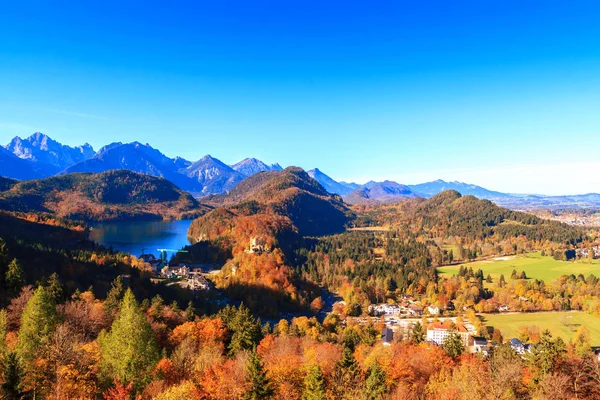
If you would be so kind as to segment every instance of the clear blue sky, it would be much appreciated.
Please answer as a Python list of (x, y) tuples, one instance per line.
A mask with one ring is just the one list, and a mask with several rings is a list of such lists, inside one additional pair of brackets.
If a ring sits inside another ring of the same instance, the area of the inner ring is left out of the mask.
[(266, 2), (202, 1), (141, 2), (5, 1), (0, 6), (0, 144), (39, 130), (68, 145), (88, 142), (96, 148), (113, 141), (145, 141), (170, 156), (180, 155), (193, 161), (208, 153), (230, 164), (250, 155), (271, 162), (310, 168), (317, 167), (337, 179), (360, 181), (390, 179), (410, 183), (439, 178), (477, 183), (493, 189), (516, 192), (563, 193), (600, 192), (598, 139), (600, 134), (600, 7), (595, 1), (393, 1), (389, 2), (281, 1)]

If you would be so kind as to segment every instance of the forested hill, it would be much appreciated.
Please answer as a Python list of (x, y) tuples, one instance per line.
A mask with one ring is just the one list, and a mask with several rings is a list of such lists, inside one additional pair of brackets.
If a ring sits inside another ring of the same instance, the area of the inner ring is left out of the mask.
[(523, 236), (532, 240), (545, 241), (567, 244), (574, 244), (583, 240), (583, 230), (555, 221), (545, 220), (530, 214), (509, 210), (498, 206), (488, 200), (481, 200), (471, 196), (462, 196), (457, 191), (449, 190), (438, 194), (429, 199), (413, 199), (400, 204), (377, 207), (368, 209), (360, 220), (363, 225), (388, 225), (392, 226), (407, 225), (415, 231), (423, 232), (436, 237), (445, 237), (454, 236), (469, 239), (484, 240), (493, 236), (500, 239)]
[(230, 207), (249, 202), (253, 202), (262, 206), (267, 212), (287, 217), (291, 220), (301, 234), (307, 236), (335, 233), (343, 231), (347, 222), (354, 216), (338, 195), (331, 195), (315, 180), (310, 177), (304, 170), (296, 167), (289, 167), (282, 171), (271, 171), (258, 173), (244, 180), (230, 192), (226, 195), (214, 197), (209, 201), (213, 206)]
[(0, 177), (0, 192), (8, 190), (18, 183), (18, 181), (13, 179), (2, 177)]
[(191, 254), (219, 254), (224, 265), (217, 280), (217, 286), (225, 290), (229, 298), (242, 301), (252, 309), (266, 315), (278, 316), (281, 310), (307, 310), (314, 299), (319, 296), (319, 290), (315, 285), (300, 278), (294, 268), (295, 252), (302, 243), (301, 236), (314, 236), (342, 232), (353, 215), (338, 195), (329, 195), (322, 186), (301, 169), (292, 167), (281, 171), (261, 172), (246, 179), (228, 194), (210, 199), (211, 204), (217, 208), (192, 222), (188, 234), (199, 242), (189, 249)]
[(50, 213), (60, 217), (89, 221), (136, 219), (180, 218), (187, 216), (197, 215), (205, 210), (191, 195), (181, 190), (165, 179), (123, 170), (115, 170), (96, 174), (86, 173), (77, 173), (62, 175), (44, 179), (4, 184), (0, 181), (0, 186), (13, 186), (0, 193), (0, 209), (9, 211)]

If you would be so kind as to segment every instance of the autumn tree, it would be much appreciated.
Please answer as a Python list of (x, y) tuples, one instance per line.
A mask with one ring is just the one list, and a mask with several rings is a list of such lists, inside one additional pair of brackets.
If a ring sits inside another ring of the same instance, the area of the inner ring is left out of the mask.
[(131, 382), (127, 385), (125, 385), (120, 382), (115, 380), (114, 383), (114, 387), (108, 389), (103, 395), (104, 400), (130, 400), (132, 396), (133, 388), (133, 382)]
[(310, 363), (307, 369), (307, 373), (304, 380), (304, 391), (302, 397), (303, 400), (323, 400), (325, 397), (325, 383), (322, 371), (319, 365), (315, 363)]
[(160, 357), (154, 333), (140, 309), (132, 291), (128, 288), (120, 305), (119, 313), (112, 325), (110, 332), (102, 331), (98, 339), (102, 354), (102, 370), (105, 377), (116, 379), (122, 383), (134, 382), (134, 388), (139, 389), (149, 378), (153, 369)]
[(427, 384), (426, 391), (428, 395), (427, 399), (454, 399), (469, 400), (492, 399), (515, 399), (515, 397), (506, 397), (503, 395), (496, 397), (490, 396), (489, 387), (489, 380), (486, 367), (483, 361), (475, 357), (469, 357), (453, 368), (442, 369), (439, 374), (432, 376)]
[(274, 391), (264, 368), (262, 362), (255, 349), (250, 352), (247, 363), (247, 383), (248, 387), (245, 394), (245, 399), (250, 400), (269, 399), (273, 398)]
[(593, 354), (590, 343), (590, 333), (588, 329), (582, 324), (577, 330), (573, 338), (572, 344), (575, 351), (578, 355), (583, 357), (585, 356), (589, 356)]
[(193, 383), (189, 381), (185, 381), (177, 385), (171, 387), (159, 395), (155, 397), (155, 400), (192, 400), (204, 398), (202, 395)]
[(0, 359), (4, 356), (7, 350), (6, 343), (6, 335), (8, 332), (8, 325), (7, 314), (6, 310), (2, 309), (1, 311), (0, 309)]
[(515, 353), (509, 344), (503, 344), (493, 348), (488, 364), (490, 380), (490, 392), (495, 399), (506, 398), (519, 398), (523, 392), (524, 388), (522, 383), (523, 379), (523, 363), (521, 357)]

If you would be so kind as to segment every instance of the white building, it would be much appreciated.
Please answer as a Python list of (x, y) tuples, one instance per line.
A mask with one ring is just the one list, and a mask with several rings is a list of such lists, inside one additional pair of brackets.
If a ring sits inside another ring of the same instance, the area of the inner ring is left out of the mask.
[(451, 320), (447, 320), (443, 322), (436, 322), (430, 323), (427, 327), (427, 341), (433, 342), (437, 344), (437, 345), (441, 345), (448, 336), (453, 332), (459, 335), (462, 340), (464, 347), (468, 346), (469, 339), (469, 335), (468, 331), (463, 324), (454, 324)]
[(398, 316), (401, 312), (400, 306), (393, 304), (382, 303), (377, 305), (370, 305), (368, 311), (376, 315), (394, 316)]
[(430, 315), (438, 315), (440, 314), (440, 310), (437, 306), (433, 305), (431, 305), (427, 308)]

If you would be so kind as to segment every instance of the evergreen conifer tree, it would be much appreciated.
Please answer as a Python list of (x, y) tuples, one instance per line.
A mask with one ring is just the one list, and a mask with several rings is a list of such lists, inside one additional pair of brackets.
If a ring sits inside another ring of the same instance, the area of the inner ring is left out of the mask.
[(426, 333), (423, 326), (421, 322), (417, 322), (413, 327), (413, 328), (410, 335), (410, 339), (413, 343), (418, 344), (424, 342), (426, 337)]
[(247, 378), (248, 388), (245, 395), (245, 400), (250, 400), (269, 399), (273, 398), (274, 391), (264, 369), (262, 362), (255, 349), (250, 353), (247, 363)]
[(375, 400), (383, 398), (386, 391), (386, 387), (385, 380), (386, 378), (385, 373), (376, 360), (372, 366), (367, 377), (365, 390), (366, 398), (370, 400)]
[(8, 265), (7, 270), (5, 276), (5, 283), (8, 290), (16, 293), (20, 291), (23, 286), (25, 282), (23, 276), (23, 271), (21, 266), (17, 259), (13, 259)]
[(452, 332), (445, 338), (441, 346), (444, 351), (452, 358), (455, 359), (464, 353), (465, 349), (463, 342), (460, 336), (456, 332)]
[(118, 312), (118, 308), (125, 292), (123, 283), (122, 279), (119, 275), (113, 282), (110, 290), (107, 295), (104, 305), (106, 311), (108, 315), (112, 318)]
[(195, 319), (195, 309), (192, 301), (189, 301), (188, 305), (185, 311), (185, 317), (186, 321), (191, 322), (193, 322)]
[(53, 332), (57, 322), (57, 316), (56, 307), (53, 299), (49, 294), (46, 288), (40, 286), (35, 291), (33, 295), (28, 301), (21, 318), (21, 322), (16, 349), (17, 354), (23, 364), (27, 366), (32, 366), (32, 362), (39, 353), (41, 349), (49, 340)]
[(17, 354), (14, 352), (9, 352), (2, 358), (2, 369), (0, 389), (0, 399), (22, 399), (25, 394), (22, 389), (23, 374)]
[(101, 366), (103, 374), (108, 378), (115, 379), (124, 384), (134, 382), (134, 387), (139, 388), (148, 381), (153, 369), (161, 356), (155, 339), (154, 332), (148, 323), (145, 316), (139, 308), (132, 291), (128, 288), (120, 306), (119, 313), (112, 325), (110, 332), (101, 332), (98, 341), (101, 349), (103, 362)]
[(56, 304), (62, 303), (64, 294), (63, 288), (57, 273), (53, 273), (48, 279), (47, 288), (49, 294), (53, 299)]
[(323, 400), (325, 397), (325, 383), (322, 371), (319, 365), (315, 363), (309, 364), (307, 373), (304, 380), (304, 390), (302, 398), (304, 400)]

